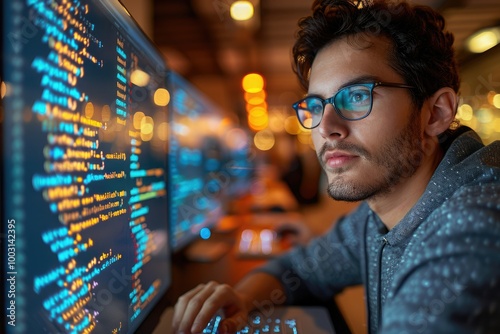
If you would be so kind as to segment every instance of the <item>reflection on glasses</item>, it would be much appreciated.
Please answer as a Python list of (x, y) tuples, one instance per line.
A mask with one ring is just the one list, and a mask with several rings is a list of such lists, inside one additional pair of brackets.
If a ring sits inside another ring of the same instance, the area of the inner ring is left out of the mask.
[(359, 120), (368, 116), (371, 111), (373, 103), (373, 89), (378, 86), (383, 86), (399, 88), (406, 88), (411, 89), (415, 87), (404, 84), (381, 82), (374, 82), (370, 83), (362, 83), (354, 84), (344, 87), (335, 93), (332, 97), (325, 99), (314, 95), (306, 97), (293, 104), (293, 107), (302, 126), (307, 129), (313, 129), (319, 125), (323, 117), (324, 109), (327, 104), (331, 104), (339, 116), (347, 120)]

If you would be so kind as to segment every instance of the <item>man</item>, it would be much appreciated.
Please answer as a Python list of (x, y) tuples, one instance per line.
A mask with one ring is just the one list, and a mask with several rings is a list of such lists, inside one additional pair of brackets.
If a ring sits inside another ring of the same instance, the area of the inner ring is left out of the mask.
[(454, 36), (444, 31), (444, 19), (429, 8), (378, 1), (358, 6), (347, 0), (316, 0), (313, 5), (313, 14), (299, 22), (300, 30), (293, 50), (296, 72), (307, 93), (306, 97), (293, 105), (303, 126), (312, 129), (312, 138), (328, 180), (328, 192), (335, 200), (364, 201), (353, 213), (339, 220), (331, 231), (303, 247), (299, 247), (252, 273), (234, 288), (212, 282), (197, 287), (180, 298), (175, 308), (174, 329), (183, 332), (199, 332), (217, 310), (222, 308), (227, 314), (222, 326), (229, 332), (234, 332), (250, 310), (263, 301), (298, 303), (313, 296), (330, 299), (345, 287), (356, 284), (365, 285), (369, 329), (370, 333), (500, 333), (500, 146), (498, 142), (485, 147), (471, 129), (454, 126), (459, 82), (452, 46)]

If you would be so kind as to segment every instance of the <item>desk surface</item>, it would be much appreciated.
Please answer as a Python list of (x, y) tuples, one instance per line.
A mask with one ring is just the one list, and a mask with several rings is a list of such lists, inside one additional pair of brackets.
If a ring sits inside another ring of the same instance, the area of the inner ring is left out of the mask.
[[(237, 237), (241, 230), (250, 226), (261, 227), (263, 226), (272, 228), (273, 223), (279, 224), (288, 221), (298, 221), (301, 216), (295, 212), (290, 213), (269, 213), (250, 215), (244, 215), (232, 216), (231, 219), (235, 219), (239, 221), (239, 225), (232, 229), (224, 228), (218, 232), (216, 228), (210, 241), (225, 243), (229, 245), (229, 251), (216, 260), (208, 262), (197, 262), (189, 261), (186, 256), (186, 251), (174, 254), (173, 261), (173, 280), (170, 298), (176, 300), (179, 296), (201, 283), (205, 283), (212, 280), (221, 283), (226, 283), (230, 285), (234, 285), (242, 279), (245, 275), (265, 262), (267, 258), (239, 258), (235, 250)], [(226, 219), (225, 224), (231, 225), (234, 223), (228, 223)]]

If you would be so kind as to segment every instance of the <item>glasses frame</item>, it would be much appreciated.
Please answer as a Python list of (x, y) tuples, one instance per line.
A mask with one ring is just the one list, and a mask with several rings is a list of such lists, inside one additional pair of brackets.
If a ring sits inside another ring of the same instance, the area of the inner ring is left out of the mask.
[[(371, 113), (373, 105), (373, 92), (374, 88), (379, 86), (399, 88), (414, 89), (414, 86), (399, 83), (383, 82), (362, 82), (348, 85), (340, 89), (332, 96), (330, 98), (324, 99), (316, 95), (312, 95), (304, 98), (292, 104), (292, 106), (296, 113), (297, 118), (302, 127), (306, 129), (313, 129), (319, 126), (324, 116), (325, 108), (327, 104), (331, 104), (334, 108), (335, 112), (343, 119), (350, 121), (354, 121), (364, 119)], [(334, 101), (338, 94), (345, 89), (354, 86), (358, 86), (362, 85), (370, 88), (370, 104), (369, 109), (366, 114), (361, 117), (355, 118), (349, 118), (345, 117), (335, 104)], [(305, 100), (311, 97), (313, 97), (320, 100), (322, 104), (322, 110), (321, 117), (319, 121), (315, 126), (309, 127), (305, 126), (302, 122), (299, 113), (299, 104)]]

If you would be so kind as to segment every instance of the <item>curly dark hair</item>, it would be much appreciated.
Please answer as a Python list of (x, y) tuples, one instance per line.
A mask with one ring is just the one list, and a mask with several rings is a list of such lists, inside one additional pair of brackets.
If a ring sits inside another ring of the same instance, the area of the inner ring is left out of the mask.
[(405, 83), (417, 87), (411, 91), (413, 101), (418, 108), (422, 107), (424, 101), (439, 89), (443, 87), (450, 87), (458, 93), (460, 80), (453, 48), (454, 37), (451, 33), (444, 30), (445, 24), (444, 18), (438, 13), (429, 7), (412, 5), (405, 2), (394, 2), (385, 0), (363, 1), (337, 0), (315, 0), (312, 6), (313, 14), (299, 20), (299, 30), (296, 35), (297, 39), (293, 47), (293, 61), (294, 70), (303, 88), (307, 91), (309, 80), (309, 72), (316, 55), (323, 47), (343, 37), (350, 36), (348, 42), (363, 47), (360, 43), (366, 34), (373, 36), (379, 35), (388, 38), (393, 46), (389, 56), (393, 69), (404, 78)]

